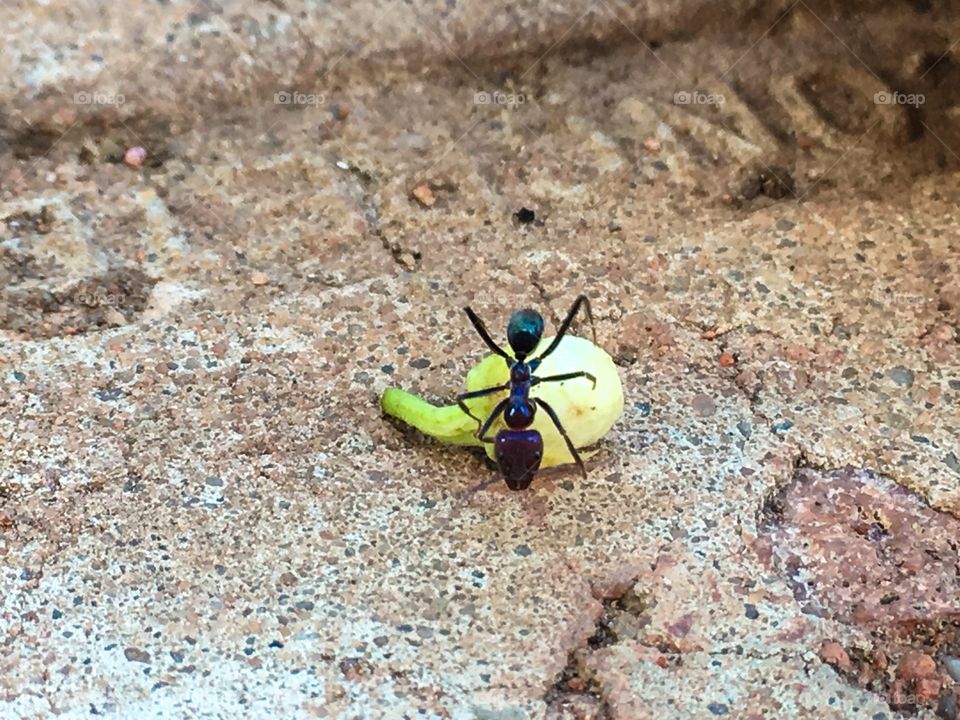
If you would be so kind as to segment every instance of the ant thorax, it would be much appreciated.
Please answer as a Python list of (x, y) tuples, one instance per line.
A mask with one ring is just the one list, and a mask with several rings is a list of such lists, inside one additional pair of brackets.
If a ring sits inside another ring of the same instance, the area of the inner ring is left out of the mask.
[(516, 361), (511, 365), (510, 372), (510, 382), (514, 385), (524, 383), (528, 383), (531, 379), (533, 370), (528, 362)]

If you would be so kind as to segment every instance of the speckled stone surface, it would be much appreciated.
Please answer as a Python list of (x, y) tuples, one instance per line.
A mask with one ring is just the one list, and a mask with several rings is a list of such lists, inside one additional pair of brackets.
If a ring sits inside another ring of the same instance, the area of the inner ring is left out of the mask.
[[(294, 2), (0, 4), (8, 81), (0, 102), (0, 716), (440, 718), (832, 718), (957, 717), (960, 646), (956, 529), (960, 512), (960, 279), (957, 19), (945, 8), (900, 4), (654, 2), (350, 4), (347, 10)], [(439, 446), (379, 415), (377, 397), (389, 385), (448, 402), (485, 350), (460, 309), (469, 302), (500, 334), (512, 309), (536, 306), (553, 327), (579, 291), (592, 297), (599, 341), (618, 362), (628, 406), (582, 479), (568, 468), (544, 472), (529, 492), (468, 491), (494, 473), (479, 452)], [(536, 214), (528, 225), (513, 216), (523, 206)], [(922, 613), (909, 599), (924, 586)]]

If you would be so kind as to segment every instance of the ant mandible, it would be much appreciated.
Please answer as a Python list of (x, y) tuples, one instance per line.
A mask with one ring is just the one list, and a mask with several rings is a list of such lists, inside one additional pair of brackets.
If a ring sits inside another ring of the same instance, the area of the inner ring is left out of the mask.
[[(541, 383), (569, 380), (582, 377), (587, 378), (596, 388), (596, 378), (588, 372), (579, 371), (537, 378), (534, 373), (544, 359), (556, 350), (582, 306), (593, 329), (594, 343), (596, 338), (589, 301), (585, 295), (579, 295), (576, 299), (551, 343), (539, 356), (531, 360), (527, 359), (540, 343), (544, 329), (544, 318), (534, 309), (521, 309), (511, 315), (507, 329), (508, 344), (513, 352), (513, 358), (493, 341), (483, 322), (470, 307), (463, 308), (474, 327), (487, 346), (496, 354), (504, 358), (510, 371), (510, 380), (505, 384), (464, 393), (457, 397), (458, 404), (465, 413), (478, 422), (479, 429), (476, 435), (483, 443), (494, 443), (494, 455), (502, 476), (511, 490), (523, 490), (529, 487), (540, 465), (543, 452), (543, 439), (538, 431), (530, 428), (534, 420), (538, 406), (546, 412), (564, 440), (571, 455), (585, 478), (586, 470), (582, 460), (553, 408), (542, 399), (529, 397), (531, 388)], [(499, 402), (484, 422), (472, 414), (464, 401), (496, 393), (509, 389), (509, 396)], [(502, 413), (507, 427), (500, 430), (493, 438), (485, 437), (491, 426)]]

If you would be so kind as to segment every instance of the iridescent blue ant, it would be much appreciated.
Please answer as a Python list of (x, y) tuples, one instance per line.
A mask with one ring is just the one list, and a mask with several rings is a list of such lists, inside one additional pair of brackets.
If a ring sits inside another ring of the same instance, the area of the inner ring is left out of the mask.
[[(579, 295), (573, 304), (550, 345), (537, 357), (528, 361), (528, 356), (539, 346), (544, 330), (544, 321), (540, 313), (531, 309), (517, 310), (510, 318), (507, 329), (507, 338), (513, 357), (493, 341), (482, 320), (468, 306), (465, 311), (474, 327), (485, 343), (494, 353), (504, 358), (510, 370), (510, 380), (505, 384), (460, 394), (457, 399), (461, 409), (479, 424), (477, 436), (481, 441), (494, 444), (494, 453), (500, 471), (510, 490), (522, 490), (529, 487), (540, 465), (543, 453), (543, 439), (538, 431), (531, 429), (539, 406), (547, 413), (563, 438), (573, 459), (585, 478), (586, 472), (583, 462), (554, 410), (543, 399), (530, 397), (531, 388), (543, 382), (561, 381), (584, 377), (596, 384), (596, 378), (588, 372), (579, 371), (538, 378), (534, 374), (544, 358), (555, 351), (582, 306), (592, 325), (589, 301), (585, 295)], [(496, 393), (509, 390), (508, 397), (499, 402), (484, 422), (473, 415), (464, 401)], [(507, 427), (499, 431), (494, 438), (486, 437), (490, 427), (501, 414)]]

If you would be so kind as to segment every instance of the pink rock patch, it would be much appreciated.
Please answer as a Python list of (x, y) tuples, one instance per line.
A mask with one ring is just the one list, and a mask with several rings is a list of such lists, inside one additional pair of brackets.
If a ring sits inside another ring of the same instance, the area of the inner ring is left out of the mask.
[(948, 680), (949, 662), (960, 650), (960, 522), (951, 515), (932, 510), (921, 498), (895, 483), (870, 471), (849, 469), (828, 474), (803, 468), (767, 508), (767, 524), (756, 550), (764, 564), (778, 568), (786, 576), (805, 612), (864, 627), (877, 641), (867, 653), (833, 641), (823, 644), (819, 656), (853, 684), (883, 693), (894, 708), (908, 710), (921, 706), (936, 709), (943, 718), (956, 718), (957, 697)]
[(897, 484), (870, 471), (849, 469), (827, 475), (811, 469), (802, 469), (775, 502), (775, 516), (766, 527), (774, 564), (786, 572), (799, 602), (810, 612), (869, 628), (896, 626), (908, 631), (918, 624), (960, 618), (960, 550), (960, 522), (950, 515), (932, 510), (921, 498)]

